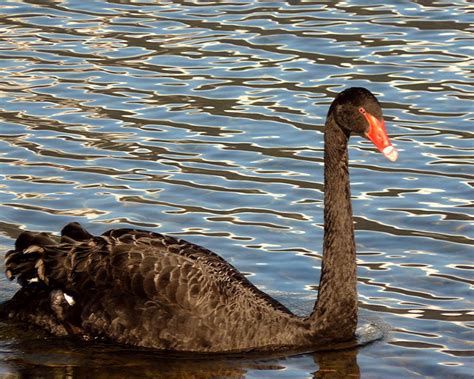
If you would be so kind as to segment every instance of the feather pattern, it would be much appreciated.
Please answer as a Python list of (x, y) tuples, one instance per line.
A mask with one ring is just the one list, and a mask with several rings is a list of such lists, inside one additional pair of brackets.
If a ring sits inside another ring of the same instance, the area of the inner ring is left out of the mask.
[[(266, 348), (281, 345), (297, 345), (281, 329), (282, 324), (289, 323), (301, 326), (301, 334), (307, 333), (307, 328), (286, 307), (259, 290), (232, 266), (216, 254), (204, 248), (180, 239), (151, 232), (129, 229), (117, 229), (89, 239), (71, 243), (72, 237), (63, 233), (63, 240), (68, 242), (50, 244), (55, 240), (43, 238), (44, 245), (30, 245), (21, 252), (13, 250), (7, 253), (7, 270), (12, 280), (15, 276), (22, 282), (32, 277), (38, 277), (42, 285), (60, 290), (75, 300), (72, 306), (63, 297), (70, 311), (57, 318), (66, 330), (73, 330), (87, 336), (100, 336), (119, 342), (140, 346), (168, 350), (209, 352), (218, 351), (241, 351), (255, 348), (257, 342)], [(66, 229), (82, 228), (78, 223), (70, 223)]]

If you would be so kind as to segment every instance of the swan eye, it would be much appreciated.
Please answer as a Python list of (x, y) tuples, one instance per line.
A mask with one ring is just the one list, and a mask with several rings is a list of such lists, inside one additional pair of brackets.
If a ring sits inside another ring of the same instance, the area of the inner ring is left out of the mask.
[(361, 114), (365, 115), (366, 114), (366, 110), (362, 107), (361, 106), (358, 110)]

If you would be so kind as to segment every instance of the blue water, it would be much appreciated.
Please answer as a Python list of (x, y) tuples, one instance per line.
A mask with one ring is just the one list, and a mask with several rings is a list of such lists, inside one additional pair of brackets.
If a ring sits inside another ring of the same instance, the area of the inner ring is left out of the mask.
[[(21, 229), (57, 232), (70, 220), (79, 221), (96, 234), (117, 227), (139, 227), (177, 235), (216, 251), (248, 276), (251, 281), (301, 315), (311, 310), (319, 281), (322, 237), (323, 142), (322, 129), (329, 104), (337, 93), (350, 86), (364, 86), (376, 94), (383, 106), (387, 129), (401, 156), (395, 164), (386, 160), (365, 140), (353, 138), (350, 145), (351, 181), (358, 254), (360, 317), (382, 326), (385, 338), (358, 349), (292, 357), (186, 360), (150, 353), (52, 338), (39, 331), (0, 322), (0, 374), (9, 377), (191, 377), (305, 378), (310, 377), (420, 377), (463, 378), (472, 376), (474, 348), (473, 274), (473, 103), (472, 18), (467, 1), (339, 2), (188, 2), (155, 4), (151, 1), (12, 1), (4, 2), (0, 9), (0, 251), (9, 250)], [(0, 279), (0, 301), (9, 299), (18, 287), (4, 278)]]

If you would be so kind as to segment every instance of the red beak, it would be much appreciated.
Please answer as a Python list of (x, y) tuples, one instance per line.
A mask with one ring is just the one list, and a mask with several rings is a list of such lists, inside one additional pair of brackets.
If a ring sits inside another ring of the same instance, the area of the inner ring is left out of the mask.
[(382, 152), (384, 156), (392, 162), (397, 160), (398, 156), (398, 152), (392, 145), (389, 139), (385, 128), (383, 119), (378, 119), (369, 113), (364, 110), (364, 112), (361, 112), (367, 120), (369, 124), (369, 131), (365, 134), (367, 138), (371, 140), (380, 152)]

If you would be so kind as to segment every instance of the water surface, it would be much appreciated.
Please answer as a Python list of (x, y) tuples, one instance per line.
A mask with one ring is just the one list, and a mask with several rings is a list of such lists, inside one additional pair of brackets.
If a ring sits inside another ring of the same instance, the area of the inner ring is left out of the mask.
[[(358, 254), (360, 316), (384, 326), (384, 339), (358, 349), (287, 357), (184, 359), (118, 347), (59, 339), (16, 325), (0, 323), (0, 374), (6, 377), (124, 377), (288, 377), (469, 377), (472, 373), (474, 312), (471, 288), (473, 281), (473, 115), (472, 14), (467, 1), (339, 2), (226, 2), (76, 1), (4, 1), (0, 10), (0, 251), (8, 250), (21, 230), (55, 231), (71, 220), (79, 221), (96, 234), (112, 227), (140, 227), (172, 234), (213, 249), (250, 277), (251, 281), (301, 315), (311, 310), (316, 294), (320, 271), (322, 233), (323, 145), (322, 127), (329, 104), (338, 92), (353, 85), (369, 88), (381, 100), (389, 133), (401, 156), (395, 164), (384, 159), (367, 141), (352, 138), (350, 150), (352, 192)], [(0, 279), (0, 302), (9, 298), (19, 288), (4, 278)]]

